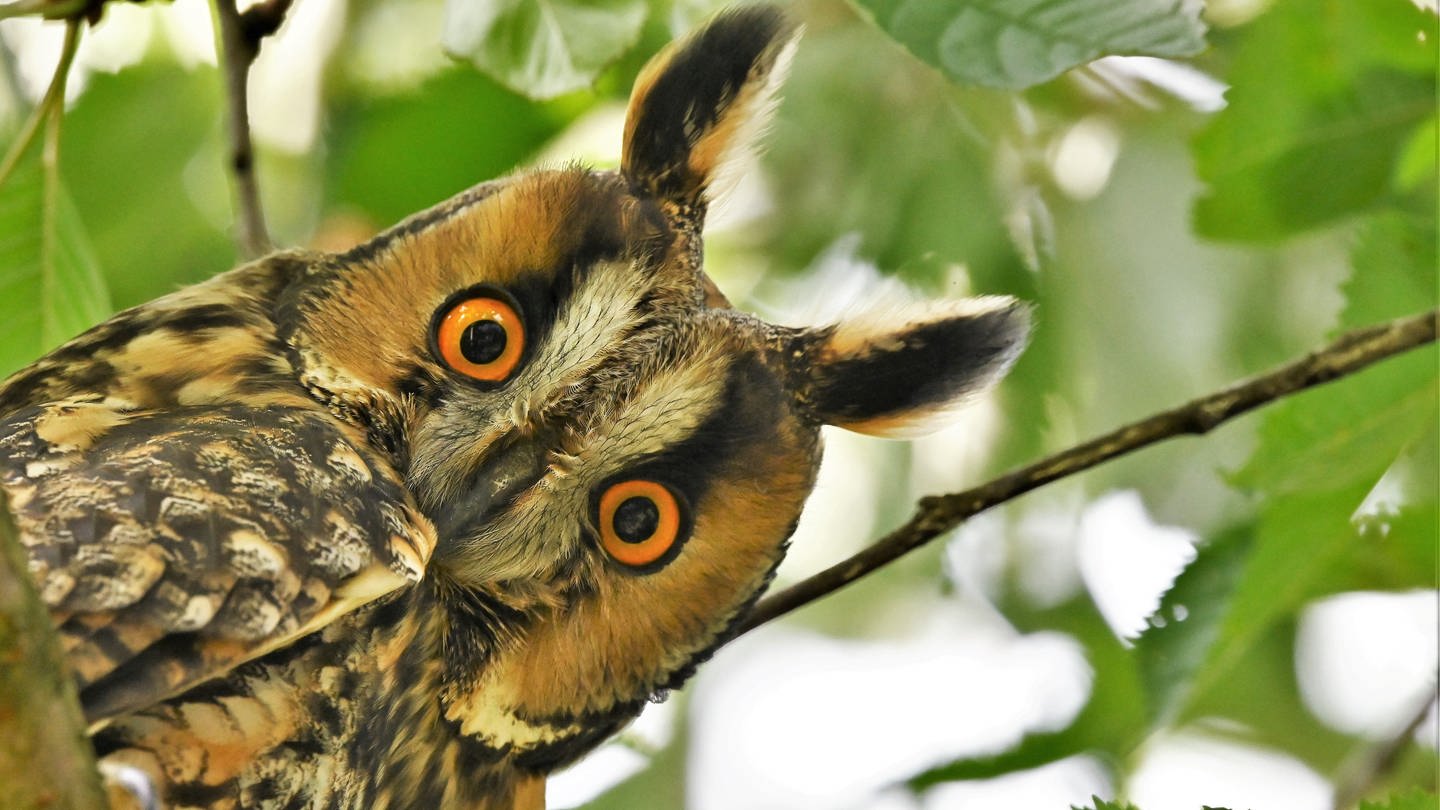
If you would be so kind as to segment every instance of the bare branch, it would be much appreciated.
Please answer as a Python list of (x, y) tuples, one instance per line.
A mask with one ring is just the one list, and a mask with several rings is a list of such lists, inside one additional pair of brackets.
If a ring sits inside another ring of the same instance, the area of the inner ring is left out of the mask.
[(1349, 375), (1383, 359), (1436, 340), (1438, 310), (1350, 332), (1325, 347), (1295, 361), (1186, 404), (1133, 423), (1085, 443), (1053, 455), (964, 492), (923, 498), (910, 521), (855, 555), (761, 601), (739, 626), (741, 634), (836, 590), (948, 532), (976, 514), (1053, 481), (1074, 474), (1149, 445), (1177, 436), (1204, 434), (1228, 420), (1283, 397)]
[(1342, 765), (1336, 779), (1333, 805), (1336, 810), (1347, 810), (1354, 807), (1388, 775), (1392, 772), (1399, 761), (1401, 753), (1412, 740), (1429, 715), (1435, 700), (1433, 691), (1426, 694), (1409, 721), (1404, 727), (1388, 738), (1369, 745)]
[(35, 589), (4, 498), (0, 496), (0, 785), (4, 785), (4, 807), (19, 810), (66, 808), (70, 810), (99, 810), (106, 806), (73, 683), (64, 664), (49, 615)]
[(253, 258), (268, 252), (272, 246), (267, 232), (254, 165), (254, 154), (248, 119), (248, 72), (258, 53), (261, 40), (278, 29), (290, 4), (290, 0), (270, 0), (239, 14), (235, 0), (214, 0), (217, 36), (227, 94), (230, 147), (230, 169), (236, 206), (236, 237), (239, 248), (246, 257)]
[(67, 19), (75, 16), (86, 10), (92, 0), (16, 0), (16, 2), (0, 5), (0, 20), (24, 16), (38, 16), (44, 19)]

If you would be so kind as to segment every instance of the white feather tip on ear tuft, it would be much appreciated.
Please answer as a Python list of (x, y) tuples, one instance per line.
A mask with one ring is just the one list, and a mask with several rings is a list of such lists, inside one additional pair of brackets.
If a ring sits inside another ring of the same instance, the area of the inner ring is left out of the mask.
[(1007, 296), (986, 296), (949, 301), (925, 301), (902, 306), (890, 301), (863, 310), (818, 333), (816, 350), (811, 356), (809, 406), (822, 421), (857, 432), (890, 437), (913, 437), (945, 427), (962, 405), (997, 382), (1016, 361), (1026, 342), (1030, 326), (1029, 306)]
[(752, 168), (762, 152), (765, 136), (773, 122), (781, 101), (780, 90), (786, 80), (803, 32), (803, 26), (797, 25), (787, 41), (780, 45), (776, 57), (763, 80), (748, 86), (741, 98), (737, 99), (733, 112), (736, 122), (725, 143), (715, 164), (705, 195), (707, 202), (712, 205), (723, 205), (748, 170)]

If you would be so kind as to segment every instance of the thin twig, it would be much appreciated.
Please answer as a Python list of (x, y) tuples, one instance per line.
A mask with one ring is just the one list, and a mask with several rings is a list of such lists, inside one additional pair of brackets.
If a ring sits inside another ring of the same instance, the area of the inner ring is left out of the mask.
[(72, 20), (67, 23), (60, 59), (47, 91), (28, 116), (20, 132), (0, 163), (0, 187), (8, 179), (34, 139), (42, 122), (52, 115), (59, 115), (63, 110), (66, 84), (70, 68), (78, 48), (81, 26), (79, 20)]
[(1327, 346), (1300, 359), (1174, 409), (1151, 416), (960, 493), (923, 498), (910, 521), (858, 553), (760, 602), (741, 624), (739, 632), (744, 633), (842, 587), (951, 530), (973, 515), (1054, 481), (1163, 440), (1187, 434), (1200, 435), (1237, 416), (1288, 395), (1351, 374), (1380, 360), (1436, 340), (1438, 310), (1346, 333)]
[(294, 0), (266, 0), (252, 6), (240, 15), (241, 31), (257, 50), (262, 39), (275, 33), (283, 22)]
[(36, 16), (50, 20), (71, 18), (83, 11), (90, 5), (91, 0), (68, 0), (61, 2), (54, 0), (17, 0), (16, 2), (0, 5), (0, 20), (24, 16)]
[(1434, 690), (1425, 695), (1417, 710), (1403, 729), (1391, 736), (1362, 750), (1357, 757), (1346, 762), (1341, 768), (1337, 777), (1333, 803), (1335, 810), (1347, 810), (1353, 807), (1396, 767), (1401, 753), (1427, 718), (1436, 701)]
[(227, 95), (230, 148), (230, 169), (236, 206), (236, 240), (241, 253), (247, 257), (253, 258), (270, 251), (271, 243), (266, 229), (254, 165), (254, 154), (248, 119), (248, 82), (249, 70), (258, 53), (260, 37), (251, 35), (236, 6), (236, 0), (214, 0), (218, 42)]
[[(58, 224), (61, 186), (60, 167), (60, 133), (64, 115), (64, 97), (68, 74), (68, 69), (58, 73), (54, 85), (55, 101), (47, 105), (46, 130), (41, 153), (42, 184), (41, 251), (42, 263), (41, 270), (42, 294), (46, 300), (59, 300), (60, 293), (55, 287), (57, 275), (55, 265), (59, 241)], [(78, 19), (67, 22), (65, 48), (72, 52), (77, 48), (81, 24)], [(55, 330), (52, 318), (46, 317), (42, 326), (42, 338), (47, 341), (59, 341), (66, 335), (49, 334)], [(62, 67), (68, 68), (68, 63), (62, 57)]]

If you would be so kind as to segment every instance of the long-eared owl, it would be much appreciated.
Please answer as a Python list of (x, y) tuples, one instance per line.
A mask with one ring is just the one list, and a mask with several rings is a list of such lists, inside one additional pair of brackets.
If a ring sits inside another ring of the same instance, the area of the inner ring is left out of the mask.
[(0, 389), (0, 477), (43, 599), (55, 620), (102, 765), (142, 770), (165, 807), (502, 808), (543, 806), (544, 775), (584, 754), (635, 716), (648, 699), (683, 682), (728, 636), (769, 581), (815, 478), (822, 423), (875, 434), (913, 434), (1004, 373), (1023, 345), (1028, 323), (1025, 307), (1004, 296), (886, 308), (810, 329), (779, 327), (735, 310), (702, 271), (702, 223), (717, 174), (764, 124), (798, 29), (774, 8), (752, 7), (725, 13), (656, 57), (638, 77), (628, 106), (620, 170), (533, 170), (478, 185), (341, 254), (283, 251), (113, 317), (11, 377)]

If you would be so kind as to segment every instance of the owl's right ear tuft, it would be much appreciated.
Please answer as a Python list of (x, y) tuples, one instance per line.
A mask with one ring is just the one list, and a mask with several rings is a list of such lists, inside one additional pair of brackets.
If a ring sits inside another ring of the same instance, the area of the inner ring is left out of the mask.
[(800, 27), (776, 7), (760, 5), (725, 10), (700, 29), (657, 54), (638, 75), (627, 110), (622, 157), (622, 173), (628, 181), (648, 195), (702, 215), (707, 191), (733, 156), (746, 150), (767, 124)]
[(920, 435), (943, 427), (957, 407), (1003, 378), (1025, 346), (1030, 328), (1029, 306), (1005, 295), (880, 308), (842, 321), (831, 327), (802, 334), (801, 343), (805, 347), (792, 358), (799, 374), (796, 386), (800, 406), (821, 422), (861, 433), (898, 438)]

